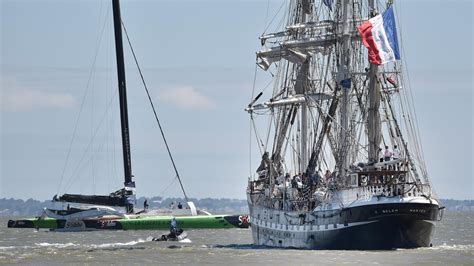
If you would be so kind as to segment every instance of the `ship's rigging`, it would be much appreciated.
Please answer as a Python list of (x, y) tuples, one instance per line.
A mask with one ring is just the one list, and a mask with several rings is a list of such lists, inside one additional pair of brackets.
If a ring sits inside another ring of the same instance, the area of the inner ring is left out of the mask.
[[(332, 13), (322, 2), (310, 1), (291, 1), (285, 30), (272, 33), (265, 33), (260, 37), (262, 49), (256, 53), (258, 67), (275, 74), (272, 96), (262, 102), (257, 101), (265, 97), (259, 94), (245, 110), (251, 113), (252, 121), (262, 115), (269, 117), (268, 127), (263, 133), (257, 122), (251, 122), (252, 130), (259, 136), (265, 136), (270, 132), (274, 132), (273, 138), (259, 139), (259, 146), (263, 146), (270, 156), (275, 169), (286, 169), (294, 175), (301, 173), (314, 174), (321, 168), (330, 169), (340, 179), (344, 179), (354, 166), (361, 162), (368, 166), (380, 162), (380, 149), (389, 146), (392, 150), (395, 145), (401, 149), (411, 167), (413, 181), (422, 179), (428, 183), (428, 177), (421, 157), (419, 140), (410, 117), (409, 95), (401, 95), (408, 89), (397, 84), (404, 84), (400, 62), (395, 62), (381, 67), (367, 64), (367, 53), (361, 44), (357, 26), (369, 18), (377, 14), (374, 1), (338, 1), (334, 4)], [(408, 141), (402, 134), (401, 128), (410, 129)], [(393, 105), (398, 103), (398, 111), (403, 114), (397, 113)], [(416, 154), (412, 156), (412, 149), (407, 146), (413, 146)], [(272, 145), (270, 151), (267, 146), (268, 142)], [(271, 175), (283, 174), (275, 172)]]
[(269, 96), (264, 86), (245, 109), (250, 115), (250, 131), (255, 133), (262, 161), (256, 170), (251, 170), (247, 191), (254, 244), (263, 245), (311, 249), (387, 249), (429, 246), (436, 221), (440, 219), (440, 207), (431, 187), (424, 162), (413, 112), (410, 89), (404, 79), (398, 48), (396, 24), (391, 0), (384, 6), (374, 0), (362, 1), (358, 0), (296, 0), (288, 2), (288, 12), (284, 16), (287, 25), (273, 33), (264, 33), (260, 38), (262, 47), (256, 54), (256, 65), (271, 75), (274, 90)]

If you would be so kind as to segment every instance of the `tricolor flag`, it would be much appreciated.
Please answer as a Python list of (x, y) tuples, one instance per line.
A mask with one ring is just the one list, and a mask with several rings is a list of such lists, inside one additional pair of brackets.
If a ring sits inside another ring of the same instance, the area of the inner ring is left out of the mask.
[(368, 50), (369, 63), (380, 65), (400, 59), (394, 15), (392, 7), (389, 7), (386, 11), (368, 20), (358, 27), (359, 34), (361, 35), (362, 42)]

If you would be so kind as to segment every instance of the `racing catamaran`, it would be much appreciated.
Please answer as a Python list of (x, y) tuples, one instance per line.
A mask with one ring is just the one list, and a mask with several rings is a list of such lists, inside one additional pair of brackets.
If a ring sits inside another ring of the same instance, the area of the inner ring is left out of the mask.
[[(75, 231), (105, 229), (165, 229), (174, 216), (181, 228), (228, 228), (238, 227), (247, 228), (249, 224), (246, 215), (212, 215), (204, 210), (197, 209), (193, 202), (189, 201), (163, 132), (160, 122), (150, 97), (149, 98), (153, 111), (178, 180), (187, 203), (187, 207), (162, 210), (143, 210), (139, 212), (135, 212), (135, 183), (133, 179), (130, 148), (130, 138), (128, 118), (126, 84), (122, 36), (122, 22), (121, 18), (119, 0), (112, 0), (118, 84), (124, 173), (124, 187), (108, 195), (94, 195), (66, 194), (53, 197), (53, 201), (81, 204), (80, 206), (74, 206), (59, 210), (45, 208), (40, 217), (23, 220), (12, 220), (8, 221), (8, 227), (25, 228), (40, 228), (59, 229), (65, 231)], [(112, 207), (125, 207), (125, 214)], [(141, 73), (138, 63), (132, 48), (133, 55), (138, 68)], [(148, 90), (142, 76), (142, 80), (147, 92)]]
[[(124, 187), (108, 195), (92, 195), (70, 194), (65, 194), (61, 196), (52, 198), (54, 201), (85, 204), (100, 205), (89, 208), (73, 208), (60, 212), (55, 212), (51, 210), (45, 210), (45, 214), (50, 217), (53, 213), (57, 215), (62, 214), (66, 219), (70, 216), (79, 216), (81, 212), (86, 213), (91, 217), (95, 217), (93, 210), (97, 210), (97, 214), (99, 215), (106, 210), (110, 211), (110, 207), (101, 208), (103, 206), (124, 207), (128, 215), (134, 215), (134, 204), (136, 200), (135, 195), (135, 181), (133, 181), (132, 166), (130, 147), (130, 132), (129, 128), (127, 99), (126, 82), (124, 58), (123, 50), (122, 23), (120, 8), (120, 4), (118, 0), (112, 0), (113, 17), (115, 38), (115, 45), (117, 69), (118, 87), (120, 114), (124, 176)], [(190, 215), (197, 215), (197, 211), (193, 203), (189, 202)], [(187, 196), (185, 192), (178, 172), (175, 166), (176, 173), (186, 200)], [(168, 145), (164, 136), (163, 131), (161, 131), (167, 148), (169, 152)], [(170, 152), (169, 154), (174, 166), (174, 162)]]

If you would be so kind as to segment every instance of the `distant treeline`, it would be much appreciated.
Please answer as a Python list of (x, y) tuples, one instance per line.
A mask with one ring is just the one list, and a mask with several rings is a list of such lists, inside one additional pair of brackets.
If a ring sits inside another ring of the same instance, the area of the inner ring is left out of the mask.
[[(64, 207), (68, 204), (58, 203), (54, 203), (50, 201), (40, 201), (32, 199), (29, 199), (25, 201), (20, 199), (10, 199), (2, 198), (0, 201), (0, 216), (33, 216), (40, 215), (44, 207), (45, 208), (59, 208)], [(220, 214), (229, 213), (241, 214), (248, 213), (247, 200), (231, 199), (227, 199), (223, 198), (219, 199), (208, 198), (200, 199), (195, 199), (191, 199), (198, 208), (207, 210), (212, 213)], [(145, 198), (150, 208), (164, 208), (169, 207), (172, 205), (176, 206), (180, 203), (185, 204), (184, 198), (172, 198), (152, 197), (148, 198), (142, 197), (137, 199), (136, 204), (136, 209), (138, 210), (142, 209)], [(446, 207), (447, 210), (454, 211), (474, 211), (474, 200), (465, 200), (441, 199), (441, 205)]]
[[(0, 216), (33, 216), (40, 215), (44, 207), (45, 208), (60, 208), (68, 205), (64, 203), (51, 202), (50, 200), (42, 201), (31, 199), (25, 201), (20, 199), (14, 199), (0, 198)], [(244, 214), (248, 213), (247, 200), (231, 199), (212, 199), (212, 198), (196, 199), (192, 198), (188, 200), (193, 202), (198, 208), (206, 210), (212, 213), (220, 214), (229, 213)], [(143, 208), (143, 204), (146, 198), (149, 208), (165, 208), (174, 205), (175, 207), (180, 203), (185, 204), (185, 198), (168, 198), (164, 199), (161, 197), (148, 197), (150, 198), (141, 197), (136, 200), (136, 210)]]
[(445, 199), (441, 199), (441, 205), (445, 207), (446, 209), (456, 211), (474, 211), (474, 200), (461, 200)]

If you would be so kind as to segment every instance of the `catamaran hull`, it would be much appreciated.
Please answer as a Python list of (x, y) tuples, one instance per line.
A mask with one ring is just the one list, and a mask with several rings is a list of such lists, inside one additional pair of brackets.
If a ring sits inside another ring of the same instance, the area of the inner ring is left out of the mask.
[[(434, 204), (400, 203), (392, 204), (374, 204), (338, 210), (300, 213), (279, 211), (274, 209), (261, 207), (251, 207), (251, 219), (254, 244), (274, 247), (310, 249), (345, 249), (368, 250), (427, 247), (431, 245), (431, 239), (434, 232), (434, 221), (439, 220), (439, 206)], [(280, 219), (280, 224), (275, 220)]]
[[(61, 231), (81, 231), (104, 230), (157, 230), (161, 229), (168, 230), (172, 216), (156, 216), (154, 217), (139, 217), (128, 219), (96, 219), (74, 220), (70, 220), (47, 218), (35, 218), (20, 220), (12, 220), (8, 221), (8, 228), (26, 228), (49, 229)], [(248, 215), (214, 215), (206, 216), (186, 216), (176, 217), (177, 227), (185, 229), (216, 229), (239, 228), (249, 228)]]

